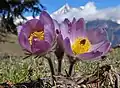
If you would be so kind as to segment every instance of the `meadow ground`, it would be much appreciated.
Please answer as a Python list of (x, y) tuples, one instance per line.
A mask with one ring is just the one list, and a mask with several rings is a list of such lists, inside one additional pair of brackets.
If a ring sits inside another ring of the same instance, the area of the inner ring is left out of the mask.
[[(49, 78), (51, 74), (50, 73), (49, 65), (48, 64), (46, 59), (42, 57), (40, 58), (34, 58), (34, 56), (24, 59), (23, 59), (25, 56), (17, 41), (17, 37), (14, 35), (8, 35), (4, 40), (6, 41), (0, 42), (0, 83), (5, 83), (3, 82), (9, 81), (15, 84), (15, 83), (19, 83), (24, 82), (30, 80), (35, 80), (39, 78)], [(85, 77), (86, 79), (86, 76), (93, 74), (99, 69), (98, 66), (100, 67), (108, 65), (112, 69), (111, 74), (108, 75), (113, 75), (113, 72), (118, 73), (116, 74), (120, 75), (120, 50), (119, 48), (115, 48), (117, 49), (114, 49), (110, 52), (107, 54), (107, 58), (103, 60), (95, 61), (80, 61), (77, 63), (76, 64), (74, 68), (74, 73), (76, 73), (80, 75), (81, 77)], [(108, 87), (99, 87), (101, 88), (113, 88), (115, 87), (111, 86), (113, 81), (113, 85), (115, 85), (114, 81), (114, 77), (113, 76), (109, 76), (109, 80), (110, 84), (109, 82), (108, 84), (106, 80), (108, 79), (105, 79), (106, 83), (103, 85)], [(65, 70), (68, 70), (68, 65), (69, 67), (68, 61), (69, 60), (65, 59), (62, 68), (62, 73), (66, 74), (65, 73)], [(56, 72), (57, 66), (57, 62), (56, 57), (52, 56), (51, 55), (53, 63)], [(101, 69), (103, 70), (99, 70), (100, 72), (105, 69)], [(86, 87), (89, 88), (95, 88), (93, 87)], [(117, 85), (120, 83), (118, 79), (118, 83), (119, 82)], [(111, 81), (112, 79), (112, 82), (110, 82)], [(105, 74), (107, 74), (106, 72)], [(108, 86), (109, 84), (109, 87)]]

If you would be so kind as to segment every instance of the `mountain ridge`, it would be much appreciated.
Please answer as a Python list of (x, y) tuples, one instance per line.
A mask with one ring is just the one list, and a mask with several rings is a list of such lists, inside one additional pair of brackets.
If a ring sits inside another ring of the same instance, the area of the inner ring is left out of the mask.
[(90, 21), (98, 19), (103, 20), (111, 20), (116, 22), (120, 24), (120, 16), (119, 18), (120, 13), (116, 13), (119, 11), (115, 11), (120, 9), (120, 7), (117, 6), (113, 8), (97, 9), (97, 8), (94, 2), (89, 2), (84, 5), (85, 6), (73, 7), (71, 6), (67, 3), (57, 10), (51, 14), (51, 16), (54, 20), (55, 19), (60, 22), (64, 20), (65, 18), (69, 18), (69, 20), (72, 20), (74, 16), (76, 19), (82, 18), (81, 17), (85, 19), (86, 21)]

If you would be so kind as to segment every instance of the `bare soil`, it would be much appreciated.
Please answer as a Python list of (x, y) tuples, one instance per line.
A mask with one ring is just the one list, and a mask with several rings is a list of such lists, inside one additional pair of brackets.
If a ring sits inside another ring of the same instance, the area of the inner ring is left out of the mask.
[(8, 34), (0, 33), (0, 55), (3, 54), (7, 54), (15, 56), (23, 56), (24, 54), (24, 53), (21, 48), (18, 42), (17, 37), (16, 35), (12, 34)]

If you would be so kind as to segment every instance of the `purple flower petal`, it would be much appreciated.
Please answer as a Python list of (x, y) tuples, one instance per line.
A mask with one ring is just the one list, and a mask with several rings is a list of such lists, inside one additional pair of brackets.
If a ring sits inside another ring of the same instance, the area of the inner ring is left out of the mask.
[(43, 54), (47, 52), (50, 48), (51, 47), (49, 43), (43, 40), (41, 40), (41, 41), (36, 38), (34, 38), (32, 42), (32, 47), (31, 45), (32, 53), (35, 54)]
[(40, 15), (40, 18), (41, 22), (44, 26), (44, 30), (48, 32), (52, 35), (52, 40), (54, 40), (55, 36), (55, 29), (54, 24), (52, 19), (48, 13), (44, 11), (42, 11)]
[(72, 21), (72, 24), (76, 23), (76, 21), (75, 16)]
[(35, 28), (37, 23), (39, 20), (37, 19), (32, 19), (28, 21), (27, 20), (26, 25), (30, 26), (31, 29), (34, 29)]
[(71, 26), (71, 22), (66, 18), (65, 18), (64, 22), (68, 24), (69, 28)]
[(89, 49), (89, 53), (91, 51), (99, 51), (104, 53), (108, 52), (111, 46), (111, 44), (108, 40), (104, 40), (106, 41), (103, 41), (97, 44), (93, 45), (92, 46), (90, 50)]
[(55, 20), (53, 20), (54, 26), (55, 26), (55, 30), (59, 30), (60, 32), (60, 24)]
[(64, 43), (64, 47), (65, 51), (68, 55), (73, 56), (73, 53), (71, 47), (69, 38), (67, 38), (69, 37), (65, 38)]
[(94, 29), (88, 30), (87, 34), (89, 41), (90, 39), (91, 44), (96, 44), (102, 41), (107, 40), (108, 40), (107, 37), (107, 33), (105, 29), (101, 28), (102, 29)]
[(106, 41), (101, 47), (97, 49), (99, 52), (103, 52), (103, 56), (105, 54), (110, 50), (111, 44), (109, 41)]
[[(73, 24), (66, 18), (63, 23), (62, 23), (60, 27), (61, 33), (62, 35), (63, 33), (63, 38), (64, 40), (67, 36), (69, 38), (71, 43), (77, 38), (75, 37), (79, 37), (79, 35), (76, 29), (76, 24), (75, 20)], [(63, 31), (63, 29), (64, 29), (64, 30)]]
[(76, 22), (74, 22), (71, 27), (70, 32), (70, 39), (71, 43), (74, 42), (75, 39), (80, 36), (79, 33), (80, 32), (76, 30)]
[(77, 54), (77, 59), (86, 60), (95, 60), (99, 58), (99, 56), (100, 56), (104, 53), (102, 52), (97, 51), (93, 51), (91, 52), (86, 53), (78, 55)]
[(44, 26), (39, 19), (38, 22), (37, 21), (36, 25), (34, 29), (33, 27), (34, 31), (44, 31)]
[(57, 37), (57, 46), (60, 48), (57, 48), (63, 51), (64, 50), (63, 37), (61, 33), (60, 26), (60, 24), (55, 20), (54, 19), (54, 24), (56, 29)]
[(76, 23), (76, 28), (78, 35), (82, 37), (86, 37), (86, 36), (85, 23), (83, 18), (80, 18)]
[(73, 42), (74, 42), (75, 39), (79, 37), (86, 37), (86, 33), (84, 20), (85, 19), (81, 18), (77, 21), (78, 22), (74, 21), (71, 28), (70, 41)]
[(64, 54), (64, 49), (63, 38), (60, 32), (57, 36), (57, 42), (55, 50), (55, 53), (58, 59), (62, 59), (62, 58)]
[(24, 24), (23, 24), (21, 28), (22, 28), (21, 31), (22, 29), (25, 33), (27, 37), (29, 37), (31, 33), (35, 31), (39, 31), (43, 30), (43, 26), (40, 21), (41, 20), (35, 19), (33, 19), (28, 21)]
[(29, 43), (28, 39), (24, 31), (21, 30), (20, 34), (18, 36), (18, 40), (22, 48), (26, 50), (27, 51), (31, 52), (31, 47)]
[(30, 20), (29, 20), (23, 25), (28, 26), (29, 26), (31, 30), (28, 30), (31, 32), (35, 31), (32, 29), (35, 29), (36, 25), (39, 20), (37, 19), (32, 19)]
[(29, 37), (32, 31), (30, 30), (32, 30), (29, 25), (25, 23), (25, 24), (22, 25), (21, 29), (24, 33), (26, 36), (27, 37)]
[(92, 45), (88, 52), (90, 52), (96, 50), (102, 46), (106, 41), (106, 40), (99, 43)]
[(43, 11), (42, 11), (40, 15), (40, 18), (39, 19), (41, 20), (42, 24), (46, 25), (50, 25), (51, 29), (54, 29), (53, 21), (49, 14), (47, 12)]
[[(91, 52), (86, 53), (76, 56), (83, 60), (90, 60), (101, 59), (99, 57), (105, 54), (109, 51), (111, 44), (109, 41), (104, 41), (104, 42), (97, 44)], [(97, 58), (96, 59), (96, 57), (97, 57)]]
[(66, 22), (62, 22), (60, 25), (61, 34), (62, 34), (64, 40), (66, 37), (69, 37), (69, 31), (70, 31), (67, 23)]
[(48, 32), (50, 31), (44, 30), (44, 37), (45, 39), (44, 40), (48, 42), (50, 42), (48, 43), (52, 45), (54, 40), (53, 41), (53, 36)]
[(68, 25), (68, 32), (70, 33), (71, 32), (72, 24), (69, 20), (70, 19), (64, 18), (66, 19), (62, 22)]
[(60, 32), (57, 37), (57, 43), (61, 49), (62, 50), (64, 50), (63, 38)]

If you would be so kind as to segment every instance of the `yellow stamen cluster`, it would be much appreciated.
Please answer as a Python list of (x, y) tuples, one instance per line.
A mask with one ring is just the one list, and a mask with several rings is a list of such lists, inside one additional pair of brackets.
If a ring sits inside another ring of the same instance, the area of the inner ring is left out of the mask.
[(33, 37), (35, 37), (39, 39), (40, 40), (44, 40), (44, 32), (42, 31), (38, 32), (36, 31), (32, 33), (31, 34), (29, 38), (28, 39), (31, 46), (32, 44)]
[(71, 45), (73, 53), (76, 55), (78, 54), (82, 54), (88, 52), (89, 48), (90, 50), (91, 45), (90, 41), (86, 38), (82, 38), (78, 37), (80, 38), (76, 38), (73, 44)]

